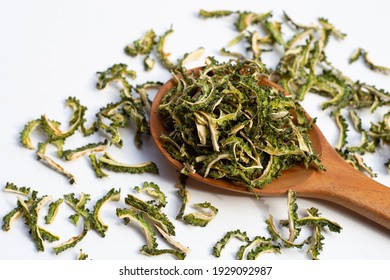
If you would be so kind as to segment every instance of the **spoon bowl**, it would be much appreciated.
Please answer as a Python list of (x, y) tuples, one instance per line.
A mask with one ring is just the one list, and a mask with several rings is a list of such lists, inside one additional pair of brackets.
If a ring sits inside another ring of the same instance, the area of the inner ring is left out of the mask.
[[(191, 173), (187, 175), (194, 179), (205, 183), (212, 188), (220, 188), (241, 193), (255, 194), (259, 196), (278, 196), (285, 195), (289, 190), (293, 190), (301, 197), (315, 198), (333, 202), (351, 210), (383, 226), (390, 230), (390, 188), (375, 181), (360, 172), (356, 170), (342, 158), (338, 154), (328, 142), (319, 128), (315, 123), (309, 133), (313, 148), (316, 154), (321, 154), (321, 161), (327, 171), (322, 171), (312, 167), (307, 168), (303, 166), (298, 165), (283, 171), (280, 177), (275, 179), (269, 184), (265, 185), (263, 189), (254, 188), (249, 190), (245, 185), (222, 179), (215, 179), (203, 176), (197, 173)], [(163, 85), (157, 93), (152, 104), (150, 114), (150, 129), (151, 135), (158, 149), (167, 160), (172, 165), (178, 170), (183, 169), (183, 164), (172, 157), (163, 146), (163, 141), (160, 136), (163, 132), (168, 133), (164, 127), (163, 121), (158, 111), (158, 108), (164, 95), (176, 85), (176, 80), (172, 78)], [(258, 80), (260, 84), (282, 89), (271, 81), (264, 78)], [(202, 68), (197, 68), (189, 71), (199, 72)]]

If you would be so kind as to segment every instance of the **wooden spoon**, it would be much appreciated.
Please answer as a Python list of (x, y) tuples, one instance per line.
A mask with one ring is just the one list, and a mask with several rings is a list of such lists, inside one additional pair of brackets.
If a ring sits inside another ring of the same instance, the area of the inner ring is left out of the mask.
[[(295, 191), (299, 197), (317, 198), (338, 204), (355, 212), (389, 229), (390, 229), (390, 188), (371, 179), (355, 169), (342, 158), (338, 154), (328, 142), (318, 127), (315, 124), (309, 133), (314, 151), (318, 154), (321, 154), (321, 161), (327, 171), (321, 171), (314, 168), (306, 168), (302, 166), (296, 166), (287, 170), (283, 171), (281, 176), (261, 189), (254, 188), (254, 192), (260, 196), (274, 196), (285, 195), (290, 189)], [(150, 116), (150, 131), (153, 139), (158, 149), (163, 155), (176, 169), (180, 170), (183, 168), (183, 164), (172, 158), (163, 146), (163, 142), (160, 137), (161, 133), (165, 131), (162, 120), (158, 112), (158, 108), (162, 98), (170, 89), (176, 85), (176, 79), (170, 79), (160, 88), (155, 97), (151, 107)], [(208, 178), (195, 173), (188, 175), (197, 180), (205, 183), (211, 186), (242, 193), (254, 194), (246, 186), (226, 180)], [(261, 79), (259, 83), (279, 88), (277, 85), (266, 79)], [(191, 71), (200, 71), (198, 68)]]

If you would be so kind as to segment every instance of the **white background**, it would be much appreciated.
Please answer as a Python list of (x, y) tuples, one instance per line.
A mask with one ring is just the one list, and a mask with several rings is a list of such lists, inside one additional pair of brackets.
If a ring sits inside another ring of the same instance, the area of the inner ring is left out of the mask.
[[(122, 189), (121, 203), (108, 203), (102, 210), (102, 217), (109, 226), (105, 239), (91, 231), (77, 247), (55, 256), (51, 250), (52, 244), (46, 243), (46, 251), (37, 253), (22, 219), (15, 221), (10, 232), (0, 231), (0, 259), (68, 260), (76, 258), (80, 249), (89, 254), (89, 258), (97, 260), (151, 259), (138, 253), (145, 240), (137, 226), (125, 226), (115, 215), (115, 208), (125, 206), (122, 199), (136, 187), (146, 181), (157, 182), (169, 198), (165, 211), (176, 226), (176, 239), (191, 249), (187, 260), (215, 260), (211, 253), (213, 245), (227, 231), (238, 229), (245, 230), (251, 238), (257, 235), (268, 236), (264, 221), (271, 213), (276, 221), (286, 218), (286, 197), (257, 199), (247, 196), (221, 191), (190, 180), (188, 189), (194, 203), (208, 201), (220, 209), (216, 218), (205, 228), (194, 227), (175, 220), (180, 203), (175, 190), (176, 173), (159, 154), (149, 138), (141, 150), (134, 148), (132, 131), (123, 131), (125, 143), (121, 150), (112, 148), (111, 153), (124, 162), (156, 161), (160, 169), (160, 175), (127, 175), (110, 173), (110, 177), (102, 180), (96, 178), (86, 158), (62, 165), (77, 176), (77, 185), (70, 185), (65, 178), (38, 162), (33, 152), (19, 145), (19, 133), (26, 122), (44, 115), (66, 123), (71, 111), (64, 106), (67, 96), (75, 96), (88, 107), (87, 118), (91, 121), (98, 109), (118, 97), (113, 89), (100, 92), (95, 88), (96, 72), (121, 62), (138, 71), (137, 84), (147, 81), (166, 81), (170, 73), (158, 67), (149, 73), (143, 72), (140, 59), (127, 57), (123, 51), (124, 46), (139, 38), (152, 27), (160, 36), (172, 26), (175, 32), (170, 36), (166, 48), (173, 60), (188, 52), (204, 46), (207, 55), (218, 56), (218, 50), (229, 42), (236, 34), (233, 28), (232, 18), (203, 20), (197, 16), (199, 9), (213, 10), (222, 9), (261, 12), (274, 11), (274, 18), (279, 20), (284, 10), (297, 21), (306, 24), (315, 23), (318, 17), (324, 17), (349, 36), (342, 42), (331, 41), (327, 51), (329, 59), (350, 77), (390, 90), (390, 76), (372, 73), (360, 62), (348, 66), (348, 57), (358, 46), (368, 50), (373, 61), (390, 66), (390, 41), (388, 35), (390, 5), (388, 1), (255, 1), (248, 0), (212, 1), (154, 1), (150, 0), (136, 1), (10, 1), (0, 0), (0, 94), (1, 134), (0, 187), (10, 182), (38, 190), (40, 195), (48, 194), (56, 198), (72, 192), (92, 194), (91, 205), (111, 188)], [(319, 259), (341, 260), (352, 259), (390, 259), (390, 232), (339, 206), (318, 200), (298, 198), (301, 215), (307, 207), (316, 206), (324, 216), (341, 224), (343, 228), (341, 233), (325, 233), (325, 245)], [(310, 114), (319, 118), (318, 123), (331, 143), (335, 144), (337, 128), (326, 112), (320, 110), (321, 97), (310, 94), (303, 104)], [(57, 245), (80, 232), (81, 228), (73, 226), (66, 218), (73, 213), (64, 203), (55, 222), (46, 228), (62, 237)], [(377, 180), (388, 186), (390, 182), (389, 176), (382, 163), (389, 157), (389, 148), (383, 148), (377, 155), (367, 157), (368, 163), (373, 166), (378, 175)], [(261, 258), (276, 260), (296, 259), (301, 260), (310, 259), (303, 249), (284, 249), (280, 255), (269, 254)], [(16, 205), (16, 195), (0, 192), (0, 217), (9, 212)], [(75, 136), (65, 144), (72, 148), (102, 139), (96, 134), (88, 139)], [(220, 259), (231, 260), (241, 243), (234, 241), (227, 246)], [(171, 256), (159, 256), (152, 259), (172, 259)], [(43, 139), (38, 136), (33, 138), (34, 144)], [(202, 59), (194, 64), (202, 65)]]

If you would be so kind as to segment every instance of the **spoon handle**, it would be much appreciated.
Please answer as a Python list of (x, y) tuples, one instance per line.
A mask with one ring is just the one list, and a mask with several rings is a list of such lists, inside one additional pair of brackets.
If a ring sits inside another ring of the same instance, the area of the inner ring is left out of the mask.
[(321, 198), (339, 204), (383, 226), (390, 230), (390, 188), (375, 181), (367, 177), (344, 162), (337, 161), (332, 163), (327, 163), (327, 176), (319, 176), (315, 183), (314, 189), (316, 190), (311, 193), (309, 189), (304, 196)]

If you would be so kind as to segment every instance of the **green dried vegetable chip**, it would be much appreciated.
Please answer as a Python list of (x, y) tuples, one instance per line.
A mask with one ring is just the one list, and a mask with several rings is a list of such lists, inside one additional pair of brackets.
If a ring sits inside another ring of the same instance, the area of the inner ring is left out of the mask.
[[(164, 146), (170, 154), (184, 165), (182, 172), (196, 172), (205, 177), (224, 179), (243, 184), (249, 188), (261, 188), (275, 178), (279, 176), (281, 171), (299, 163), (303, 163), (307, 166), (318, 163), (319, 158), (312, 150), (308, 132), (312, 124), (310, 120), (306, 119), (302, 109), (299, 104), (279, 90), (265, 86), (259, 85), (259, 77), (266, 74), (265, 68), (255, 61), (249, 60), (241, 61), (237, 60), (221, 63), (210, 59), (209, 65), (196, 76), (193, 72), (183, 72), (178, 84), (163, 97), (159, 110), (169, 135), (163, 135)], [(292, 117), (292, 111), (299, 116), (296, 118)], [(184, 92), (181, 83), (186, 85)], [(208, 75), (212, 68), (213, 74)]]

